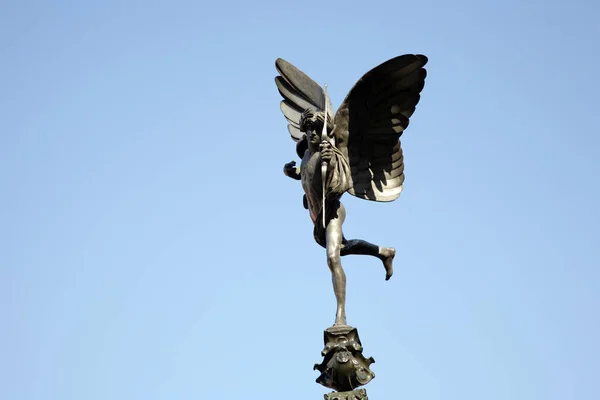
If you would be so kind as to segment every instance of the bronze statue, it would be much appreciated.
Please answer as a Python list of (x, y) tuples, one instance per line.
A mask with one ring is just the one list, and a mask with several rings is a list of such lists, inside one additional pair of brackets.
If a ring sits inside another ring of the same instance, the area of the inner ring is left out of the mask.
[(281, 110), (289, 123), (288, 130), (296, 144), (297, 155), (302, 159), (300, 167), (293, 161), (284, 165), (285, 176), (301, 181), (305, 193), (303, 202), (314, 224), (314, 237), (317, 243), (326, 249), (327, 263), (331, 271), (337, 307), (334, 327), (346, 326), (345, 300), (346, 296), (346, 277), (339, 257), (352, 254), (370, 255), (380, 259), (385, 269), (387, 281), (392, 275), (395, 249), (375, 245), (366, 241), (357, 239), (346, 240), (341, 229), (347, 212), (339, 200), (345, 192), (360, 198), (380, 202), (394, 201), (400, 194), (404, 180), (404, 163), (402, 150), (399, 139), (406, 128), (418, 102), (425, 83), (427, 56), (407, 54), (391, 59), (369, 71), (354, 86), (334, 115), (327, 91), (294, 66), (282, 59), (277, 59), (276, 67), (280, 75), (274, 79), (282, 97)]

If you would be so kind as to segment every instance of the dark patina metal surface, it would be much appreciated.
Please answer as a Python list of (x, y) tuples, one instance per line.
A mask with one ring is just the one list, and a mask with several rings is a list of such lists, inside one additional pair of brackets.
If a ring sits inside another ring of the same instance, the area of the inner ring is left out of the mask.
[(304, 192), (303, 203), (314, 225), (313, 235), (316, 242), (326, 249), (326, 261), (331, 273), (337, 305), (334, 325), (325, 331), (324, 361), (314, 367), (322, 373), (316, 381), (339, 392), (326, 400), (366, 399), (366, 392), (352, 390), (371, 381), (374, 376), (369, 367), (373, 360), (364, 358), (357, 330), (347, 325), (346, 310), (346, 276), (341, 263), (341, 257), (347, 255), (369, 255), (380, 259), (384, 268), (386, 281), (393, 275), (393, 261), (397, 251), (393, 248), (376, 245), (361, 239), (345, 239), (342, 229), (347, 212), (340, 200), (345, 192), (359, 198), (379, 202), (389, 202), (399, 198), (404, 180), (404, 159), (400, 139), (414, 112), (425, 82), (427, 57), (422, 55), (406, 54), (387, 61), (374, 68), (361, 77), (347, 95), (340, 107), (334, 112), (329, 96), (322, 87), (287, 61), (278, 58), (275, 64), (279, 75), (274, 79), (282, 97), (281, 110), (288, 123), (288, 131), (296, 145), (296, 152), (301, 159), (299, 167), (294, 160), (284, 165), (283, 171), (286, 176), (300, 181)]

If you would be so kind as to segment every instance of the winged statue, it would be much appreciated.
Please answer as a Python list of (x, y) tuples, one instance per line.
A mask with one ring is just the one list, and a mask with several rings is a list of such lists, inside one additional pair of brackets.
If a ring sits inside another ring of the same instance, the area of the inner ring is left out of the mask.
[(290, 63), (280, 58), (276, 60), (275, 66), (279, 74), (275, 79), (276, 86), (283, 99), (279, 106), (288, 123), (289, 134), (296, 143), (296, 151), (301, 160), (299, 167), (292, 161), (284, 165), (284, 175), (300, 181), (304, 192), (303, 202), (314, 224), (314, 240), (326, 249), (327, 263), (331, 272), (337, 304), (335, 325), (346, 325), (346, 278), (341, 262), (341, 256), (354, 254), (374, 256), (382, 260), (387, 280), (393, 275), (393, 260), (396, 252), (394, 248), (382, 247), (360, 239), (346, 239), (341, 229), (347, 212), (339, 199), (347, 192), (356, 197), (377, 202), (389, 202), (399, 198), (404, 180), (404, 161), (400, 138), (406, 129), (418, 103), (425, 82), (427, 57), (423, 55), (406, 54), (388, 60), (363, 75), (351, 89), (338, 109), (334, 111), (326, 90)]

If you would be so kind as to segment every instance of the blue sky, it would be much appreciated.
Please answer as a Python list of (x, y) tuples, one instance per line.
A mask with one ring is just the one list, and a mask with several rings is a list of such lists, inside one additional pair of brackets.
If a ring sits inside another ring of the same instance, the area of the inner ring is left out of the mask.
[(314, 383), (313, 364), (320, 361), (323, 329), (334, 323), (335, 301), (323, 250), (313, 242), (311, 221), (302, 206), (300, 184), (282, 176), (282, 164), (296, 158), (274, 84), (274, 59), (284, 57), (320, 83), (327, 83), (335, 107), (362, 73), (388, 59), (406, 52), (428, 55), (428, 77), (421, 101), (402, 140), (406, 165), (404, 194), (395, 202), (383, 205), (346, 196), (346, 236), (397, 248), (395, 276), (387, 283), (379, 261), (365, 257), (343, 258), (348, 278), (348, 321), (359, 329), (367, 357), (374, 356), (376, 377), (367, 387), (370, 399), (597, 399), (600, 395), (600, 298), (598, 117), (599, 6), (592, 1), (550, 2), (431, 1), (411, 2), (257, 2), (109, 1), (6, 1), (0, 14), (0, 118), (0, 207), (0, 397), (8, 400), (262, 398), (320, 398), (327, 390)]

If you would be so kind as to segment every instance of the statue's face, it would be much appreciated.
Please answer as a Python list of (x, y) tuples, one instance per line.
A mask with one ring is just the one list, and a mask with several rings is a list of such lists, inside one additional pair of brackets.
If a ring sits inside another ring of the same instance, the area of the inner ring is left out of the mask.
[(316, 119), (311, 121), (311, 123), (308, 123), (306, 127), (306, 135), (309, 142), (309, 143), (314, 144), (319, 144), (321, 141), (321, 129), (319, 121), (318, 122)]

